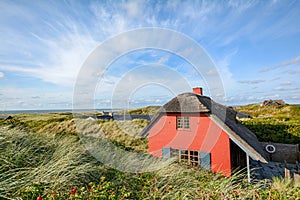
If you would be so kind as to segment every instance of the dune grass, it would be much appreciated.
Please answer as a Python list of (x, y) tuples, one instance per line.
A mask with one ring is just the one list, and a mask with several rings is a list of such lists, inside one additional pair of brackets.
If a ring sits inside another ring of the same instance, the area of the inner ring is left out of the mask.
[(300, 105), (291, 105), (269, 106), (262, 106), (255, 104), (250, 104), (252, 105), (242, 106), (236, 109), (239, 111), (250, 114), (253, 118), (251, 119), (241, 120), (241, 123), (255, 133), (260, 141), (269, 142), (274, 142), (294, 144), (300, 144)]
[(133, 109), (128, 111), (129, 114), (146, 114), (153, 115), (157, 113), (157, 111), (162, 107), (160, 106), (146, 106), (148, 107)]
[[(27, 116), (23, 118), (14, 117), (14, 121), (0, 122), (0, 198), (36, 199), (39, 195), (44, 199), (297, 199), (300, 195), (299, 184), (291, 180), (279, 179), (258, 181), (248, 184), (243, 174), (236, 174), (231, 178), (227, 178), (220, 175), (174, 162), (163, 168), (152, 172), (135, 173), (131, 172), (122, 172), (106, 166), (92, 156), (82, 142), (82, 135), (78, 134), (76, 126), (84, 128), (85, 132), (81, 133), (99, 142), (111, 141), (117, 147), (130, 152), (145, 153), (147, 148), (147, 140), (140, 138), (135, 134), (148, 123), (144, 121), (125, 122), (121, 124), (111, 121), (88, 123), (82, 119), (79, 123), (67, 116), (55, 114), (55, 120), (49, 116), (40, 118)], [(134, 122), (136, 128), (130, 129)], [(39, 129), (31, 126), (38, 125)], [(131, 135), (127, 132), (131, 130)]]

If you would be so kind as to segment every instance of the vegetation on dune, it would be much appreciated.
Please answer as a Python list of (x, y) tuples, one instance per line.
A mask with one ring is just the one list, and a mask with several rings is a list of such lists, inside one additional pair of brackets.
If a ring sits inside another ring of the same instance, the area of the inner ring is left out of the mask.
[(35, 114), (19, 114), (13, 115), (13, 119), (11, 120), (0, 120), (0, 124), (5, 125), (10, 125), (10, 127), (17, 127), (20, 129), (25, 130), (29, 132), (43, 132), (66, 133), (76, 133), (75, 128), (71, 129), (67, 129), (67, 125), (69, 127), (73, 124), (74, 124), (72, 120), (74, 118), (73, 117), (72, 113), (67, 113), (61, 112), (63, 113), (57, 113)]
[(260, 141), (271, 142), (287, 143), (294, 144), (300, 143), (300, 105), (291, 105), (269, 106), (262, 106), (255, 104), (250, 104), (252, 105), (242, 106), (235, 110), (249, 114), (254, 118), (251, 119), (241, 120), (241, 123), (255, 133)]
[(122, 147), (127, 150), (133, 150), (141, 152), (147, 153), (148, 145), (147, 138), (143, 138), (138, 135), (142, 130), (146, 125), (147, 127), (148, 122), (147, 120), (139, 119), (135, 119), (131, 121), (99, 121), (101, 129), (107, 138), (112, 141), (117, 145)]
[(157, 111), (162, 107), (160, 106), (146, 106), (148, 107), (133, 109), (128, 111), (129, 114), (140, 114), (153, 115), (157, 113)]
[(273, 117), (277, 118), (284, 117), (290, 117), (294, 119), (300, 119), (300, 106), (298, 105), (287, 105), (289, 104), (283, 105), (261, 106), (262, 105), (255, 104), (249, 104), (251, 105), (241, 106), (236, 108), (236, 110), (247, 113), (254, 117)]
[(89, 153), (82, 143), (82, 135), (78, 134), (78, 126), (84, 130), (81, 134), (86, 135), (103, 144), (107, 141), (111, 141), (118, 148), (131, 152), (147, 153), (147, 140), (139, 137), (138, 133), (149, 123), (144, 120), (122, 121), (91, 121), (87, 120), (75, 121), (69, 113), (37, 114), (23, 114), (13, 116), (13, 120), (0, 120), (0, 198), (38, 199), (39, 195), (43, 199), (295, 199), (300, 196), (300, 185), (292, 180), (278, 179), (271, 181), (266, 180), (248, 184), (243, 174), (237, 174), (230, 178), (222, 177), (221, 175), (188, 166), (183, 163), (173, 163), (159, 170), (153, 172), (135, 173), (123, 172), (107, 167)]

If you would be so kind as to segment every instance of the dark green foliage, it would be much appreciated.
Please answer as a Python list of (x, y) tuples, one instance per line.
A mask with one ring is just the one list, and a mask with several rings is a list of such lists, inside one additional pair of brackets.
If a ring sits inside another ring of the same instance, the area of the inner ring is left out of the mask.
[(263, 106), (252, 104), (253, 105), (242, 106), (236, 110), (249, 114), (254, 117), (251, 119), (243, 120), (240, 122), (255, 133), (260, 141), (269, 142), (274, 142), (294, 144), (300, 143), (300, 105), (291, 105), (269, 106)]
[(259, 140), (259, 141), (284, 143), (295, 144), (300, 143), (300, 124), (292, 123), (285, 119), (284, 121), (278, 122), (271, 118), (265, 118), (263, 119), (258, 118), (254, 119), (245, 121), (242, 121), (243, 124), (256, 134)]

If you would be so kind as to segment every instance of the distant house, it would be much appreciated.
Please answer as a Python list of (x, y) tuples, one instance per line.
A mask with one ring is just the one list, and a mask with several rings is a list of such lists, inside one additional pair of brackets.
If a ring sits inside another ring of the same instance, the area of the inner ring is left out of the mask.
[(138, 114), (115, 114), (113, 119), (119, 121), (129, 120), (140, 119), (146, 120), (150, 121), (153, 116), (154, 115)]
[(0, 119), (7, 120), (13, 119), (13, 117), (11, 116), (0, 116)]
[(281, 105), (285, 105), (286, 103), (282, 100), (265, 100), (262, 104), (262, 106), (273, 106), (276, 105), (274, 106)]
[(183, 93), (174, 98), (164, 105), (156, 115), (152, 119), (149, 125), (143, 130), (142, 135), (148, 138), (148, 152), (154, 156), (168, 158), (174, 157), (180, 161), (184, 161), (191, 165), (198, 166), (216, 172), (220, 172), (227, 176), (231, 176), (233, 170), (246, 167), (249, 171), (249, 158), (265, 163), (267, 162), (264, 152), (254, 133), (241, 124), (236, 119), (236, 111), (223, 105), (217, 103), (207, 96), (202, 96), (202, 88), (193, 88), (194, 93)]
[(113, 112), (112, 112), (101, 111), (97, 113), (95, 117), (97, 118), (95, 119), (102, 120), (114, 120), (114, 117)]
[(113, 116), (113, 112), (105, 111), (102, 111), (98, 112), (98, 115), (104, 115), (109, 116)]
[(100, 115), (95, 117), (99, 120), (112, 120), (115, 118), (111, 115)]
[(240, 119), (245, 119), (252, 118), (252, 116), (246, 113), (241, 112), (237, 112), (236, 115), (237, 118)]

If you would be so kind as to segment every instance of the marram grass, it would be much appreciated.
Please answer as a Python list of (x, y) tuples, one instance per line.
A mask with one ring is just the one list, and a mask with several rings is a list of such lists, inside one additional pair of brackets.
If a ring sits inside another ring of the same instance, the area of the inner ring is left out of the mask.
[[(12, 126), (0, 126), (0, 198), (25, 199), (36, 199), (39, 195), (44, 199), (297, 199), (300, 195), (299, 185), (292, 180), (279, 179), (259, 181), (248, 184), (242, 173), (237, 173), (231, 178), (225, 178), (218, 174), (214, 174), (203, 170), (194, 168), (183, 164), (171, 163), (157, 171), (140, 173), (122, 172), (112, 169), (104, 165), (92, 156), (82, 143), (82, 136), (76, 134), (74, 120), (67, 118), (65, 120), (57, 121), (46, 118), (49, 123), (32, 132), (22, 123)], [(111, 121), (91, 124), (81, 120), (75, 124), (85, 130), (82, 134), (104, 145), (113, 144), (122, 150), (128, 150), (129, 145), (134, 146), (128, 151), (144, 153), (147, 148), (147, 142), (134, 134), (138, 129), (138, 125), (132, 135), (123, 133), (130, 130), (130, 124), (124, 122), (121, 127)], [(139, 125), (143, 122), (135, 122)], [(31, 120), (31, 123), (38, 123)], [(121, 155), (112, 155), (116, 157)]]

